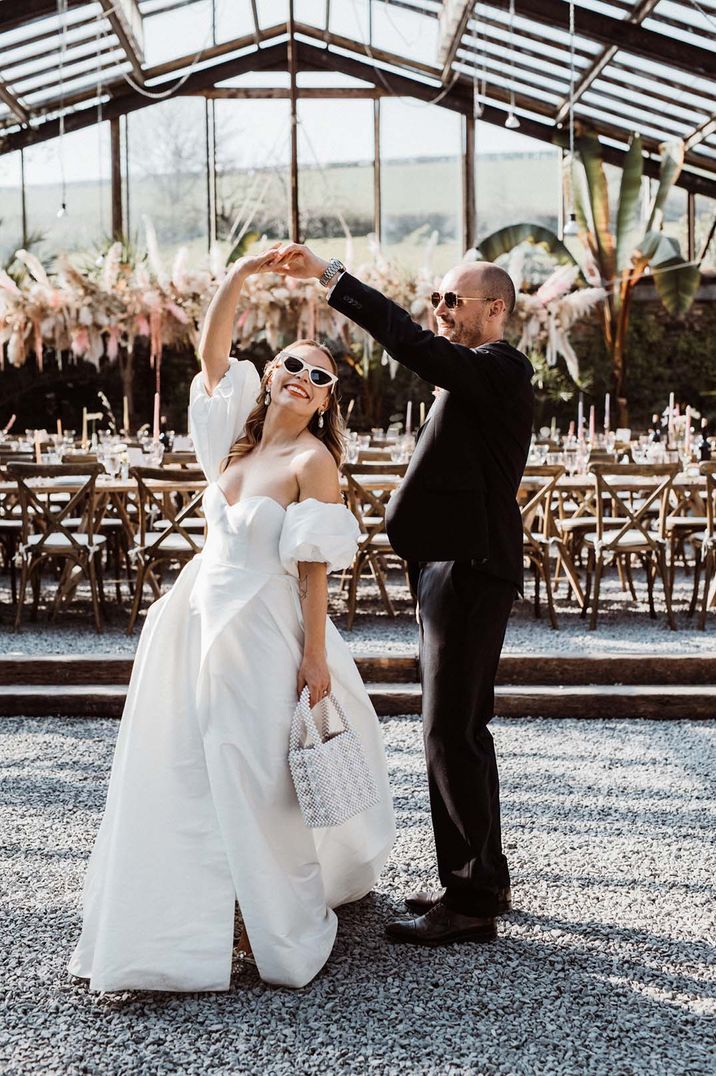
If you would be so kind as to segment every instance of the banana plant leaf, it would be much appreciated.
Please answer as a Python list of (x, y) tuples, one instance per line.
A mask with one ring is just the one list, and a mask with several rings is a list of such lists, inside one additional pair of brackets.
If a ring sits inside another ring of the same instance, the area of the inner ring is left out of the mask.
[(575, 141), (575, 147), (579, 155), (585, 171), (589, 193), (589, 200), (602, 279), (612, 281), (616, 271), (616, 256), (614, 238), (609, 227), (609, 206), (607, 182), (603, 164), (601, 146), (597, 137), (593, 135), (582, 135)]
[(643, 170), (643, 158), (641, 137), (634, 133), (624, 160), (617, 214), (616, 241), (616, 267), (619, 274), (630, 267), (634, 250), (642, 234), (642, 227), (640, 219), (640, 207), (641, 185)]
[(685, 264), (680, 257), (670, 266), (668, 262), (655, 269), (653, 277), (657, 292), (666, 310), (674, 317), (683, 317), (688, 311), (692, 304), (700, 284), (701, 274), (699, 265)]
[(552, 230), (539, 225), (527, 222), (519, 224), (507, 226), (494, 232), (479, 242), (477, 252), (484, 260), (494, 261), (502, 255), (508, 253), (521, 243), (528, 241), (545, 247), (559, 263), (575, 264), (575, 259), (564, 244)]
[(254, 231), (247, 231), (241, 238), (232, 249), (227, 258), (226, 264), (229, 265), (244, 255), (251, 246), (259, 240), (260, 236)]
[(661, 155), (659, 184), (647, 225), (647, 231), (655, 227), (660, 227), (663, 219), (663, 212), (667, 197), (682, 168), (684, 156), (684, 144), (680, 141), (661, 144)]

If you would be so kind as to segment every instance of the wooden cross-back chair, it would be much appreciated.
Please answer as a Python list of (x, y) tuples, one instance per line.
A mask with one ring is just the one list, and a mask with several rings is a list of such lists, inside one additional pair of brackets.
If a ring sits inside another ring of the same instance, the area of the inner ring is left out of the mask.
[[(644, 567), (647, 585), (650, 616), (656, 618), (653, 596), (654, 581), (658, 575), (662, 583), (669, 627), (676, 630), (671, 601), (669, 574), (666, 552), (665, 524), (673, 481), (680, 468), (677, 464), (649, 465), (648, 470), (639, 464), (593, 464), (589, 469), (594, 474), (596, 483), (596, 529), (583, 538), (588, 551), (586, 597), (582, 612), (584, 617), (591, 599), (590, 630), (596, 629), (598, 616), (601, 580), (607, 563), (626, 562), (627, 570), (632, 557), (637, 556)], [(625, 490), (617, 488), (620, 479), (638, 478), (639, 496), (635, 496), (635, 486)], [(652, 529), (653, 513), (657, 509), (656, 529)]]
[(16, 487), (13, 491), (0, 494), (0, 547), (2, 551), (3, 559), (8, 568), (11, 586), (11, 598), (13, 605), (17, 602), (17, 573), (15, 561), (17, 548), (22, 532), (22, 513)]
[[(137, 481), (137, 497), (139, 512), (139, 524), (130, 555), (136, 562), (133, 604), (127, 631), (132, 634), (141, 605), (145, 583), (149, 583), (156, 599), (161, 596), (161, 588), (155, 574), (170, 562), (186, 563), (204, 548), (204, 536), (187, 524), (197, 518), (206, 485), (204, 473), (199, 469), (134, 467), (129, 473)], [(152, 482), (172, 483), (173, 489), (157, 489)]]
[(558, 566), (563, 566), (569, 583), (581, 607), (584, 601), (579, 577), (566, 544), (555, 523), (553, 503), (557, 483), (566, 470), (562, 465), (530, 465), (525, 468), (524, 477), (528, 479), (543, 479), (542, 484), (536, 489), (528, 490), (526, 501), (520, 506), (523, 532), (523, 552), (534, 572), (534, 611), (537, 618), (541, 616), (540, 599), (540, 583), (544, 584), (550, 623), (553, 629), (559, 628), (554, 605), (554, 578), (551, 573), (550, 558), (552, 551), (556, 552)]
[(698, 602), (700, 577), (703, 571), (703, 593), (699, 618), (699, 627), (705, 631), (708, 610), (716, 601), (716, 461), (700, 463), (700, 472), (706, 479), (705, 505), (706, 509), (705, 530), (691, 536), (695, 551), (694, 581), (691, 601), (689, 609), (689, 616), (693, 615)]
[[(389, 555), (396, 556), (385, 530), (385, 511), (389, 500), (396, 487), (396, 479), (403, 477), (407, 469), (407, 464), (382, 463), (379, 469), (373, 468), (366, 472), (366, 464), (344, 464), (342, 469), (347, 485), (347, 502), (359, 525), (361, 533), (358, 544), (358, 549), (350, 571), (347, 627), (351, 629), (355, 617), (358, 584), (364, 569), (367, 565), (376, 582), (386, 611), (390, 616), (396, 615), (386, 586), (384, 560)], [(387, 480), (384, 487), (369, 488), (365, 480), (368, 475), (373, 486), (377, 477), (385, 475)]]
[[(102, 631), (100, 607), (104, 607), (101, 558), (105, 537), (95, 532), (95, 486), (97, 477), (103, 470), (100, 465), (8, 463), (8, 476), (17, 482), (22, 528), (17, 555), (21, 570), (15, 622), (16, 629), (20, 626), (27, 584), (31, 583), (33, 591), (32, 620), (36, 618), (40, 592), (41, 572), (51, 561), (64, 561), (49, 617), (54, 616), (60, 605), (75, 590), (78, 571), (88, 579), (96, 631)], [(52, 497), (52, 485), (37, 485), (42, 478), (77, 484), (77, 488), (60, 500)]]

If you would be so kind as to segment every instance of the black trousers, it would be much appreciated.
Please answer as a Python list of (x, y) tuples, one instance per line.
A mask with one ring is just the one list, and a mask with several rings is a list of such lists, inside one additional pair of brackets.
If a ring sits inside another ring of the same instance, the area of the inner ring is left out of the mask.
[(432, 562), (421, 565), (417, 582), (424, 737), (432, 819), (441, 884), (446, 888), (446, 904), (465, 914), (488, 916), (496, 913), (496, 891), (510, 885), (509, 872), (501, 841), (499, 782), (493, 739), (487, 726), (494, 715), (494, 682), (509, 615), (517, 591), (513, 583), (478, 572), (469, 562)]

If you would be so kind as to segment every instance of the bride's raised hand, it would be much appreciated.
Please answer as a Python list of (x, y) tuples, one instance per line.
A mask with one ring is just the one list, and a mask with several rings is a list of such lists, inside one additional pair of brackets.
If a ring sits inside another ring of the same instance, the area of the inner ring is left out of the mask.
[(236, 260), (231, 267), (234, 273), (246, 277), (264, 272), (276, 271), (273, 267), (277, 257), (277, 249), (281, 244), (277, 242), (265, 251), (258, 254), (254, 254), (246, 255)]
[(318, 256), (306, 244), (288, 243), (279, 247), (273, 265), (273, 271), (299, 279), (320, 278), (329, 263)]

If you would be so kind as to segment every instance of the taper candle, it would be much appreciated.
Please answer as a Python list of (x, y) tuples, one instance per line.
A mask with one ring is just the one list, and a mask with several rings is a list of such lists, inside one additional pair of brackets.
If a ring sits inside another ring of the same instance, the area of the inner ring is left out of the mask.
[(421, 427), (424, 424), (426, 415), (425, 401), (420, 401), (420, 423)]
[(160, 397), (157, 391), (154, 395), (153, 435), (153, 440), (157, 441), (159, 439), (160, 431)]
[(584, 411), (583, 396), (580, 392), (578, 403), (577, 432), (577, 436), (580, 441), (583, 438), (584, 430), (583, 431), (584, 421)]
[(606, 393), (605, 397), (604, 412), (604, 429), (605, 433), (610, 433), (610, 394)]
[(684, 440), (684, 449), (686, 453), (690, 452), (691, 446), (691, 407), (687, 405), (685, 414), (686, 422)]
[(35, 458), (36, 463), (39, 464), (42, 462), (41, 457), (41, 452), (40, 431), (35, 429), (34, 436)]
[(62, 422), (60, 418), (58, 418), (56, 424), (57, 431), (57, 435), (62, 438), (63, 433)]
[(589, 439), (592, 444), (595, 440), (596, 432), (596, 412), (595, 405), (590, 405), (589, 422)]
[(87, 437), (88, 427), (87, 412), (87, 408), (83, 406), (82, 419), (82, 446), (86, 447), (88, 438)]
[(409, 400), (407, 404), (406, 414), (406, 418), (405, 431), (407, 435), (411, 432), (412, 412), (412, 400)]
[(123, 428), (125, 432), (129, 433), (129, 415), (128, 398), (125, 394), (123, 397)]

